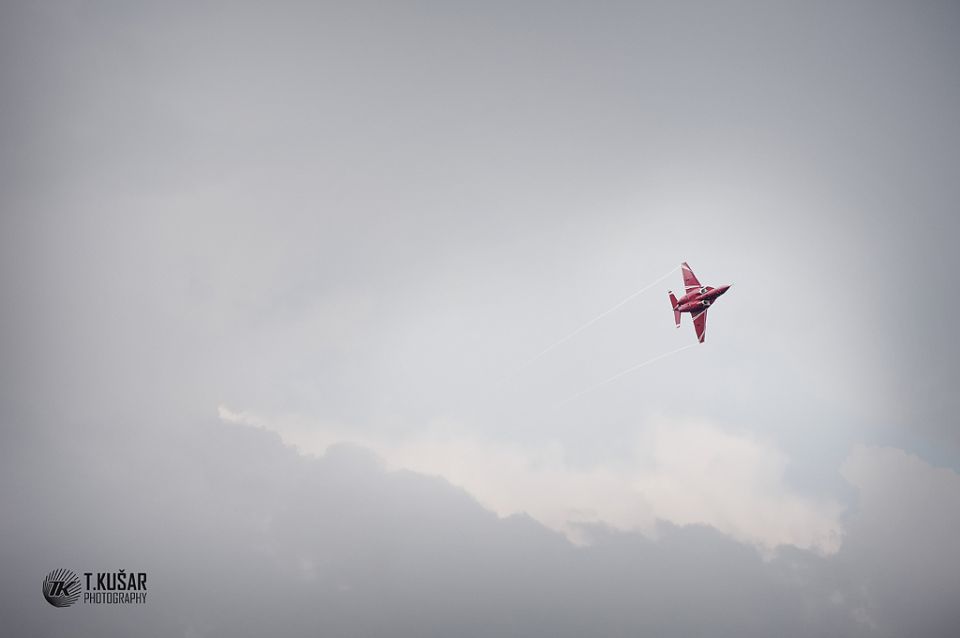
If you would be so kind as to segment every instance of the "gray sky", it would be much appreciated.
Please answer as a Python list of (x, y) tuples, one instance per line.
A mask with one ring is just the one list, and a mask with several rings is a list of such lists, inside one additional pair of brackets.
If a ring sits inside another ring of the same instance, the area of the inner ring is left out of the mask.
[[(954, 282), (960, 155), (960, 11), (950, 3), (436, 3), (396, 4), (13, 2), (0, 7), (0, 198), (0, 410), (3, 456), (3, 614), (25, 633), (51, 632), (67, 613), (91, 634), (127, 626), (158, 635), (260, 634), (299, 635), (326, 626), (330, 635), (585, 635), (769, 635), (774, 627), (799, 635), (944, 635), (957, 624), (956, 527), (960, 493)], [(156, 575), (156, 598), (140, 616), (113, 609), (47, 610), (37, 586), (48, 569), (93, 564), (102, 569), (146, 563)], [(695, 342), (690, 322), (674, 331), (665, 292), (682, 287), (678, 272), (529, 365), (530, 358), (685, 260), (708, 285), (734, 284), (709, 317), (707, 340), (564, 404), (565, 400), (631, 366)], [(238, 576), (222, 593), (208, 592), (191, 574), (212, 569)], [(70, 490), (34, 469), (54, 461), (76, 468)]]

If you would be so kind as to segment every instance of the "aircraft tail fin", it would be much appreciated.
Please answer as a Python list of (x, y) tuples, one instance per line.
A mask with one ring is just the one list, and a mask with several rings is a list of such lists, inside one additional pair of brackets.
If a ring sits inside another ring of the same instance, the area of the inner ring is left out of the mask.
[(675, 323), (676, 327), (679, 329), (681, 320), (681, 313), (677, 309), (678, 302), (675, 296), (672, 291), (668, 291), (671, 305), (674, 311)]

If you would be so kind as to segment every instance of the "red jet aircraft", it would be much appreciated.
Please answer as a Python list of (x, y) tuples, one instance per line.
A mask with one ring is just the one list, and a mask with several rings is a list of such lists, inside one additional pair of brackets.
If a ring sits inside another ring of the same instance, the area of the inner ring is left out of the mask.
[(703, 344), (705, 337), (707, 311), (714, 302), (730, 288), (728, 284), (717, 288), (702, 286), (687, 263), (683, 262), (681, 266), (685, 289), (685, 294), (678, 300), (672, 291), (668, 291), (671, 304), (674, 312), (676, 327), (680, 328), (681, 313), (691, 313), (698, 340)]

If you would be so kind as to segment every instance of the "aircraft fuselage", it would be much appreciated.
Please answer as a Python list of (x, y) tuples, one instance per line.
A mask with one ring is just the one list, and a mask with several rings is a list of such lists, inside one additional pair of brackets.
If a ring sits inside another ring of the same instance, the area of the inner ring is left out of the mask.
[(730, 288), (729, 284), (715, 288), (702, 288), (686, 294), (678, 300), (674, 310), (679, 312), (694, 313), (700, 312), (711, 305), (718, 298)]

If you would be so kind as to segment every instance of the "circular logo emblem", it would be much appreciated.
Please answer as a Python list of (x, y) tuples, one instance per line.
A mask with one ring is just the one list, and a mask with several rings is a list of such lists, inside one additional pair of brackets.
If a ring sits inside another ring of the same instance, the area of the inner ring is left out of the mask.
[(43, 594), (48, 603), (58, 608), (70, 606), (78, 600), (81, 594), (81, 583), (79, 578), (73, 571), (66, 569), (59, 569), (49, 572), (43, 582)]

